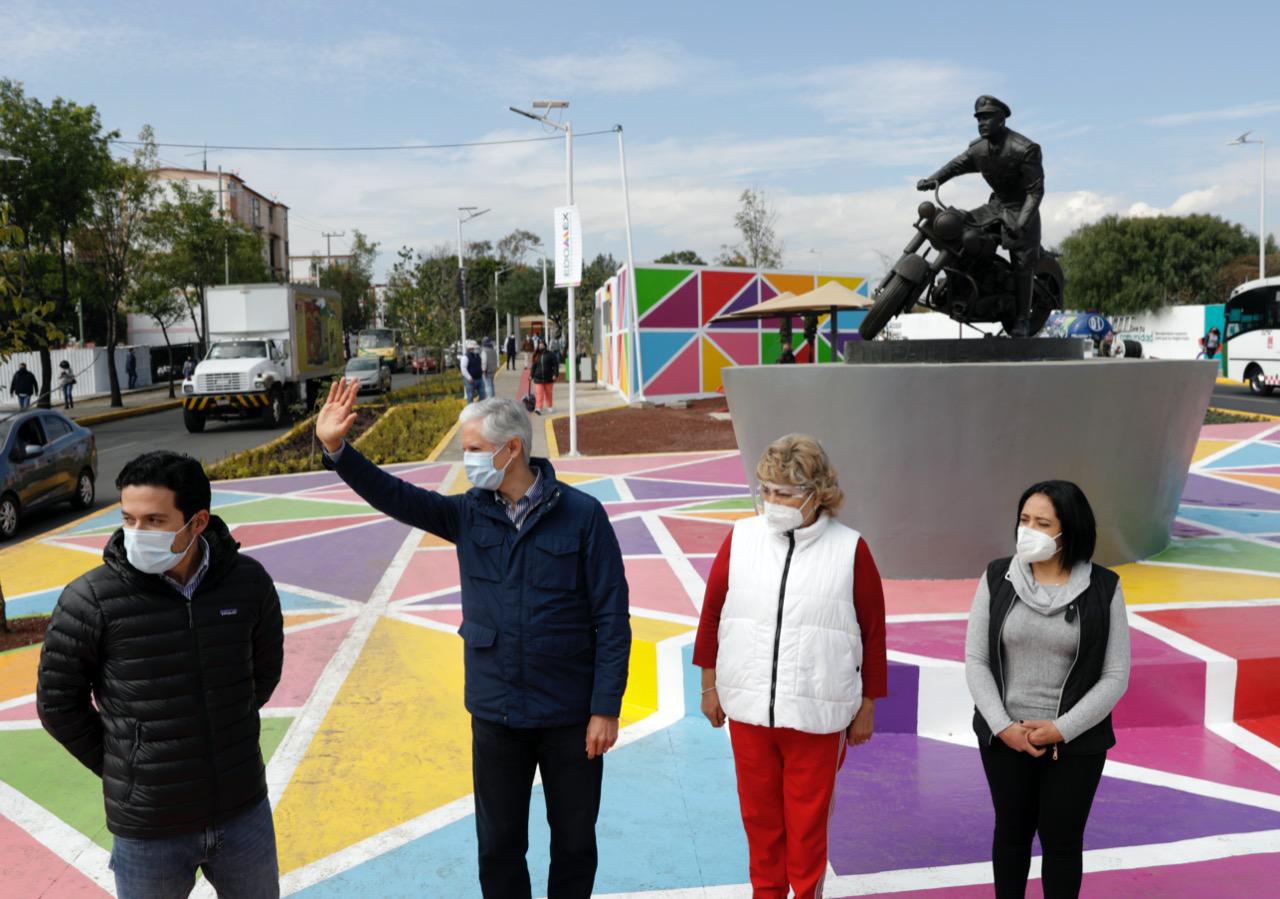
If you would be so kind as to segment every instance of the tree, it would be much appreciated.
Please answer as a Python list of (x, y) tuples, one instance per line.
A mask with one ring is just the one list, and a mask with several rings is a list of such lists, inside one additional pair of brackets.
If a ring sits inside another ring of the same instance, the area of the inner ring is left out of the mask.
[(506, 266), (522, 266), (530, 252), (540, 251), (542, 247), (542, 240), (536, 233), (523, 229), (515, 229), (509, 234), (499, 240), (496, 249), (499, 260)]
[[(22, 227), (29, 297), (39, 303), (54, 302), (52, 314), (55, 324), (66, 324), (73, 314), (71, 299), (72, 235), (91, 213), (94, 193), (108, 177), (112, 162), (107, 143), (119, 133), (104, 133), (96, 108), (56, 98), (48, 106), (26, 95), (20, 82), (0, 78), (0, 144), (25, 161), (21, 164), (0, 166), (1, 192), (12, 202), (14, 222)], [(41, 359), (41, 387), (38, 406), (50, 407), (52, 367), (48, 341), (36, 341)]]
[(216, 209), (216, 199), (211, 191), (194, 187), (183, 181), (169, 182), (172, 195), (162, 200), (151, 217), (152, 236), (161, 254), (156, 263), (158, 275), (182, 295), (193, 324), (197, 339), (203, 348), (206, 342), (201, 315), (207, 286), (224, 283), (261, 283), (271, 280), (271, 273), (263, 257), (263, 242), (260, 236), (221, 216)]
[(42, 302), (26, 295), (26, 275), (23, 254), (24, 237), (21, 229), (9, 222), (9, 205), (0, 203), (0, 362), (6, 361), (11, 354), (26, 351), (39, 346), (47, 346), (62, 337), (61, 333), (51, 320), (55, 305), (50, 299)]
[(1211, 215), (1164, 216), (1144, 218), (1123, 218), (1113, 215), (1076, 229), (1060, 245), (1061, 262), (1066, 276), (1065, 307), (1114, 314), (1154, 311), (1167, 305), (1222, 302), (1221, 280), (1224, 267), (1234, 259), (1256, 251), (1257, 241), (1241, 226)]
[(161, 273), (157, 257), (153, 254), (147, 257), (128, 294), (127, 306), (133, 312), (150, 317), (160, 327), (167, 351), (169, 394), (170, 399), (175, 398), (174, 379), (174, 363), (171, 343), (168, 331), (187, 314), (187, 307), (180, 292), (174, 290)]
[(655, 263), (664, 264), (693, 265), (704, 266), (707, 264), (694, 250), (687, 250), (673, 251), (655, 259)]
[(748, 188), (741, 193), (739, 209), (734, 217), (734, 223), (742, 238), (739, 243), (732, 245), (722, 245), (722, 251), (718, 260), (721, 265), (761, 269), (781, 266), (783, 257), (783, 243), (776, 233), (778, 215), (762, 189)]
[(150, 172), (156, 167), (156, 151), (152, 129), (146, 125), (139, 135), (140, 145), (131, 160), (114, 160), (106, 178), (92, 193), (93, 204), (84, 226), (76, 232), (75, 241), (78, 254), (92, 271), (105, 316), (107, 332), (108, 368), (112, 407), (123, 407), (115, 354), (118, 343), (122, 304), (141, 273), (143, 265), (150, 257), (153, 232), (148, 223), (157, 189)]
[[(1256, 250), (1248, 255), (1239, 257), (1226, 264), (1220, 272), (1218, 294), (1221, 298), (1226, 298), (1234, 288), (1247, 281), (1257, 279), (1259, 275)], [(1280, 256), (1277, 252), (1275, 238), (1268, 235), (1266, 247), (1265, 271), (1271, 276), (1280, 271)]]
[(354, 229), (350, 252), (351, 262), (330, 264), (322, 269), (318, 280), (321, 287), (334, 290), (340, 293), (342, 299), (343, 331), (348, 334), (360, 331), (368, 326), (370, 317), (367, 302), (373, 282), (373, 268), (378, 252), (378, 243), (369, 241), (361, 231)]

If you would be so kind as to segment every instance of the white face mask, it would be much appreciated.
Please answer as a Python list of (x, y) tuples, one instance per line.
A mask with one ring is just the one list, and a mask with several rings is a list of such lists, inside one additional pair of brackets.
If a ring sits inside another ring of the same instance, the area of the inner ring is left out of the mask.
[(1019, 526), (1017, 532), (1016, 557), (1027, 564), (1049, 560), (1058, 552), (1057, 543), (1057, 536), (1052, 536), (1037, 530), (1023, 526)]
[(176, 531), (145, 530), (133, 528), (123, 528), (125, 548), (128, 561), (138, 571), (149, 574), (161, 574), (175, 567), (191, 546), (175, 553), (170, 549), (179, 535), (194, 519)]
[(812, 497), (812, 493), (799, 508), (765, 501), (763, 504), (766, 521), (770, 531), (779, 534), (784, 534), (796, 530), (803, 525), (805, 518), (804, 508)]

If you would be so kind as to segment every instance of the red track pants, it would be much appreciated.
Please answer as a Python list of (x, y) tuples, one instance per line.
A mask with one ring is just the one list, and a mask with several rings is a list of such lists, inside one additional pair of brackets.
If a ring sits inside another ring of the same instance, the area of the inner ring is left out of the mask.
[(754, 899), (787, 899), (789, 886), (797, 899), (820, 899), (828, 861), (828, 824), (833, 806), (836, 775), (845, 757), (845, 732), (817, 735), (784, 728), (771, 728), (730, 721), (730, 735), (734, 755), (741, 812), (748, 842), (750, 877)]

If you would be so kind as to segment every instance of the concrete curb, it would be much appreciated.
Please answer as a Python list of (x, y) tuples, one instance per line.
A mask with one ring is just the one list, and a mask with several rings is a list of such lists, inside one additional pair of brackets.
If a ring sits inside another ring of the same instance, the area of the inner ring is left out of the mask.
[[(548, 459), (555, 459), (562, 458), (554, 430), (554, 422), (570, 417), (568, 411), (544, 417), (545, 434), (548, 448)], [(587, 415), (627, 408), (630, 404), (624, 403), (593, 409), (585, 410), (575, 414), (580, 418)]]
[(122, 409), (95, 415), (85, 416), (74, 420), (77, 425), (88, 426), (113, 422), (170, 410), (181, 407), (182, 399), (176, 399), (139, 407)]
[(1221, 408), (1210, 406), (1206, 409), (1209, 411), (1229, 415), (1241, 416), (1259, 419), (1275, 421), (1280, 421), (1280, 416), (1254, 412)]

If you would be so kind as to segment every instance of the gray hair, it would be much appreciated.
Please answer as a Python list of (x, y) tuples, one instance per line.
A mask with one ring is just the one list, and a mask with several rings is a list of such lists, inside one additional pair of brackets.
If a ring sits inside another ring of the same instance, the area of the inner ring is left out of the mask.
[(503, 444), (513, 438), (521, 439), (523, 458), (528, 463), (531, 454), (532, 428), (528, 413), (522, 405), (513, 399), (494, 397), (464, 406), (457, 421), (461, 424), (477, 420), (481, 421), (481, 430), (485, 439), (497, 444)]

